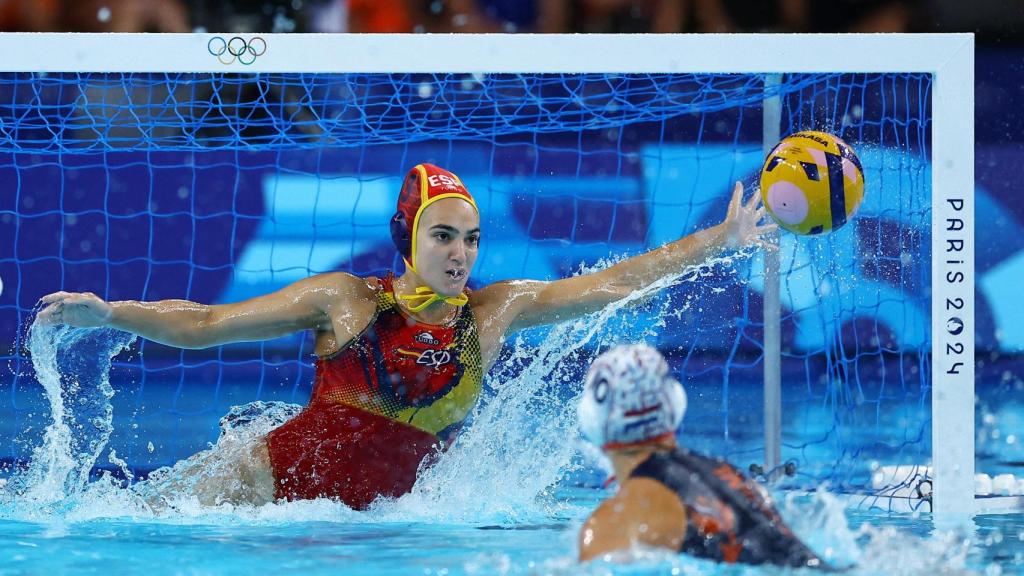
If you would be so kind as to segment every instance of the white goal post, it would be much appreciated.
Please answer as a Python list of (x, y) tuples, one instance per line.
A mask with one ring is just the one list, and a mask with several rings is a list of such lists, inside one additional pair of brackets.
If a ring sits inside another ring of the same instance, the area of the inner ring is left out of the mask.
[[(232, 35), (198, 34), (114, 35), (32, 34), (0, 34), (1, 69), (5, 72), (234, 72), (433, 73), (748, 73), (772, 75), (782, 73), (932, 73), (935, 82), (932, 97), (932, 240), (931, 307), (932, 435), (934, 478), (933, 509), (936, 514), (956, 516), (1017, 504), (1016, 499), (987, 499), (982, 506), (974, 498), (974, 332), (974, 38), (972, 34), (862, 35), (450, 35), (259, 35), (264, 49), (248, 63), (216, 58), (221, 43), (233, 42)], [(778, 447), (766, 446), (766, 454), (778, 454)]]

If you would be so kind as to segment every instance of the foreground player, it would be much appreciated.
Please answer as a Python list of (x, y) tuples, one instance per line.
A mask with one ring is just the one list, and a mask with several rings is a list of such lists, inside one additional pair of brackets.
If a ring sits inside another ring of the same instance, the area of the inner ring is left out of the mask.
[(465, 287), (476, 260), (481, 233), (479, 213), (471, 194), (453, 173), (425, 163), (413, 168), (405, 179), (391, 224), (392, 237), (407, 266), (401, 277), (360, 278), (344, 273), (329, 273), (306, 278), (269, 295), (234, 304), (210, 306), (181, 300), (107, 303), (93, 294), (59, 292), (45, 297), (39, 321), (85, 327), (105, 326), (129, 331), (154, 341), (181, 348), (203, 348), (232, 342), (264, 340), (307, 329), (315, 331), (316, 369), (312, 398), (304, 411), (257, 442), (238, 462), (203, 466), (207, 472), (188, 484), (202, 503), (263, 503), (277, 499), (336, 498), (359, 510), (378, 497), (397, 497), (411, 490), (423, 460), (450, 442), (479, 398), (484, 373), (494, 361), (507, 334), (522, 328), (572, 319), (595, 311), (659, 280), (727, 250), (754, 243), (775, 225), (759, 225), (765, 213), (758, 196), (743, 205), (741, 184), (737, 183), (724, 222), (592, 274), (552, 281), (505, 281), (470, 293)]
[(588, 372), (579, 407), (580, 428), (589, 441), (602, 448), (612, 464), (620, 487), (617, 494), (600, 505), (582, 525), (579, 544), (581, 562), (639, 545), (667, 549), (727, 563), (775, 564), (790, 567), (827, 567), (784, 525), (765, 490), (724, 461), (693, 453), (676, 445), (675, 433), (687, 408), (684, 388), (669, 374), (669, 367), (659, 352), (647, 345), (618, 346), (596, 358)]

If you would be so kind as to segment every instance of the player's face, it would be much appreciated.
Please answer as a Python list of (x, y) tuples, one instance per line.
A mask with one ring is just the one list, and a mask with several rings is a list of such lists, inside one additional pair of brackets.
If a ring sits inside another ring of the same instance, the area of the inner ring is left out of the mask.
[(480, 234), (478, 212), (467, 202), (458, 198), (445, 198), (430, 205), (421, 213), (416, 236), (416, 267), (421, 279), (437, 293), (446, 296), (455, 296), (461, 293), (467, 282), (477, 257)]

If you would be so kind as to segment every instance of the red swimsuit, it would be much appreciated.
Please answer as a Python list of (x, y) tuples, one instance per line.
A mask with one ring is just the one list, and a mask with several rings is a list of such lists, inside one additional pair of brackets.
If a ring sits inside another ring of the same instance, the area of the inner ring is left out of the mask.
[(463, 307), (455, 321), (443, 326), (423, 324), (405, 316), (396, 305), (392, 285), (393, 277), (378, 280), (376, 315), (362, 333), (335, 354), (317, 360), (314, 387), (310, 404), (298, 416), (268, 434), (267, 443), (275, 479), (276, 497), (290, 500), (335, 497), (355, 509), (364, 509), (378, 496), (397, 497), (411, 490), (421, 463), (451, 441), (479, 397), (482, 379), (482, 362), (474, 317), (468, 305)]

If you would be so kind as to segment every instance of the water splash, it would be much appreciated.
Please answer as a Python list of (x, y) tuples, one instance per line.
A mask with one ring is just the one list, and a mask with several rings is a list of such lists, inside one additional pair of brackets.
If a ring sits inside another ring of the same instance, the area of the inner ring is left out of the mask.
[[(460, 523), (491, 522), (512, 524), (574, 515), (569, 506), (553, 497), (553, 487), (579, 464), (573, 460), (578, 451), (575, 401), (582, 391), (583, 373), (593, 355), (614, 344), (651, 338), (667, 313), (680, 313), (691, 302), (674, 303), (667, 299), (654, 300), (652, 296), (668, 287), (693, 280), (710, 273), (714, 264), (732, 265), (734, 258), (719, 258), (665, 278), (587, 317), (553, 326), (538, 345), (528, 344), (522, 334), (516, 340), (510, 356), (497, 363), (488, 376), (495, 395), (474, 410), (472, 425), (436, 463), (421, 473), (411, 493), (393, 502), (382, 502), (372, 512), (384, 518), (421, 518)], [(605, 260), (592, 269), (580, 269), (583, 274), (611, 265)], [(645, 307), (652, 303), (657, 310), (652, 314)]]
[[(878, 526), (865, 522), (857, 526), (851, 526), (845, 501), (822, 487), (809, 495), (795, 492), (789, 492), (780, 504), (780, 512), (795, 534), (832, 566), (850, 569), (850, 574), (865, 575), (881, 574), (904, 575), (931, 574), (972, 574), (967, 567), (967, 555), (972, 540), (966, 535), (955, 531), (936, 531), (929, 537), (908, 533), (891, 526)], [(908, 524), (915, 522), (920, 526), (924, 524), (919, 517), (910, 515), (890, 515), (890, 519)]]
[(113, 358), (128, 348), (135, 339), (134, 335), (107, 329), (81, 329), (64, 326), (57, 327), (34, 324), (28, 332), (28, 345), (38, 381), (42, 386), (51, 408), (51, 422), (44, 431), (41, 444), (33, 450), (28, 468), (15, 473), (0, 494), (0, 504), (16, 497), (18, 509), (38, 512), (53, 511), (65, 506), (85, 490), (93, 466), (105, 447), (113, 430), (111, 400), (114, 391), (110, 384), (109, 375)]
[[(434, 466), (424, 471), (412, 493), (394, 502), (381, 503), (369, 516), (380, 519), (437, 518), (462, 522), (518, 522), (554, 516), (566, 511), (551, 496), (551, 487), (577, 465), (575, 400), (581, 389), (580, 366), (586, 366), (589, 354), (624, 340), (636, 341), (656, 335), (667, 314), (678, 314), (689, 306), (689, 301), (673, 304), (669, 298), (653, 299), (655, 293), (675, 284), (692, 284), (718, 266), (732, 266), (736, 255), (689, 267), (589, 316), (531, 335), (542, 340), (538, 346), (527, 342), (528, 336), (518, 337), (509, 357), (496, 365), (488, 377), (495, 393), (473, 412), (473, 424)], [(60, 501), (84, 488), (89, 471), (110, 437), (111, 423), (109, 359), (128, 346), (134, 337), (122, 332), (33, 327), (29, 343), (35, 365), (50, 400), (55, 423), (47, 430), (44, 446), (33, 456), (32, 470), (21, 478), (20, 492), (48, 502)], [(197, 478), (223, 472), (219, 463), (237, 461), (248, 443), (282, 421), (271, 405), (250, 404), (249, 426), (227, 426), (216, 446), (168, 469), (159, 471), (137, 491), (146, 498), (178, 486), (183, 494), (194, 496)], [(581, 274), (603, 269), (615, 262), (604, 261), (591, 268), (580, 267)], [(76, 398), (74, 406), (65, 406), (65, 397)], [(94, 395), (84, 404), (82, 390)]]
[[(353, 516), (366, 521), (407, 521), (419, 518), (466, 523), (513, 523), (582, 514), (553, 498), (553, 487), (573, 466), (578, 449), (574, 407), (582, 379), (578, 371), (591, 351), (620, 341), (625, 333), (635, 340), (655, 334), (658, 322), (673, 306), (664, 298), (653, 315), (643, 305), (654, 293), (674, 284), (691, 281), (710, 272), (710, 265), (732, 262), (727, 257), (701, 266), (690, 267), (585, 318), (551, 328), (537, 347), (519, 336), (510, 356), (491, 371), (489, 381), (495, 383), (493, 396), (474, 411), (473, 424), (448, 453), (423, 473), (412, 493), (395, 501), (379, 503), (370, 513)], [(356, 514), (335, 503), (290, 503), (259, 508), (236, 506), (202, 492), (203, 479), (222, 477), (230, 484), (235, 467), (247, 460), (247, 450), (267, 432), (295, 414), (300, 406), (258, 402), (234, 409), (221, 421), (222, 433), (216, 445), (171, 467), (155, 471), (150, 478), (127, 489), (109, 476), (88, 484), (89, 473), (105, 448), (112, 431), (111, 387), (108, 379), (112, 358), (132, 344), (135, 337), (125, 332), (33, 325), (29, 332), (29, 348), (38, 377), (49, 400), (53, 422), (46, 428), (42, 444), (33, 452), (30, 467), (12, 478), (3, 494), (17, 498), (19, 511), (81, 519), (128, 515), (193, 517), (224, 513), (267, 519), (280, 516), (284, 509), (305, 519), (348, 517)], [(581, 267), (580, 274), (602, 269), (614, 263), (606, 260), (591, 269)], [(128, 464), (110, 452), (107, 459), (128, 471)]]
[[(173, 465), (155, 470), (145, 481), (137, 483), (132, 490), (144, 498), (155, 512), (184, 508), (213, 507), (236, 501), (255, 501), (251, 495), (252, 475), (256, 468), (253, 450), (271, 430), (283, 424), (301, 412), (302, 406), (280, 402), (266, 402), (259, 401), (232, 408), (220, 421), (221, 433), (213, 446)], [(267, 494), (266, 499), (272, 499), (273, 494)]]

